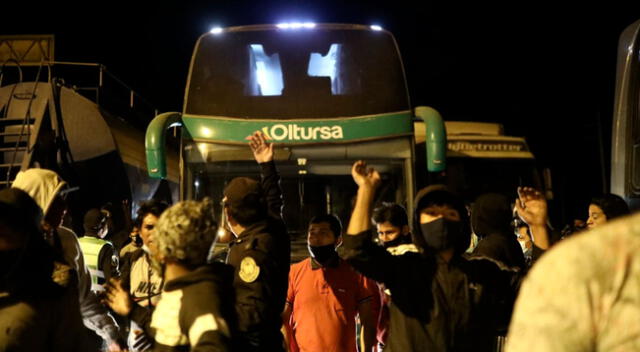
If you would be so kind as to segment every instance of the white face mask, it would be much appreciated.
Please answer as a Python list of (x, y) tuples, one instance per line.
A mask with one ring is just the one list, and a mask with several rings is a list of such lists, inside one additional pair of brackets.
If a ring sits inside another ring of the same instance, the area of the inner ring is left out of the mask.
[(102, 239), (105, 238), (108, 233), (108, 227), (104, 226), (98, 233), (98, 237)]

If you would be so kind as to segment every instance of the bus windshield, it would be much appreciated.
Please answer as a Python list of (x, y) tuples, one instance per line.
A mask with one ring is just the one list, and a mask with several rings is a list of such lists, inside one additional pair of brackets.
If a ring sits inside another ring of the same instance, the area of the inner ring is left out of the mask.
[(402, 65), (393, 37), (387, 32), (347, 28), (320, 27), (312, 30), (294, 31), (280, 30), (275, 27), (270, 29), (229, 31), (218, 35), (210, 34), (201, 37), (196, 47), (190, 72), (185, 107), (186, 114), (230, 117), (288, 119), (323, 118), (360, 116), (403, 111), (409, 110), (409, 103)]

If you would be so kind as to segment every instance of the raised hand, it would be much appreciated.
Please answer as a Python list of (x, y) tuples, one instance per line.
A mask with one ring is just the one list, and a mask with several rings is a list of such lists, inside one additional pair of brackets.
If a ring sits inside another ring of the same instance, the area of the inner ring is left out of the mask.
[(526, 222), (530, 226), (546, 226), (547, 220), (547, 214), (548, 210), (547, 206), (547, 202), (543, 194), (534, 188), (528, 187), (518, 187), (518, 194), (519, 198), (516, 202), (516, 210), (521, 219)]
[(264, 135), (261, 131), (255, 131), (249, 138), (249, 145), (253, 153), (255, 160), (259, 163), (269, 162), (273, 160), (273, 143), (268, 143)]
[(352, 167), (352, 176), (354, 180), (359, 187), (365, 187), (373, 189), (377, 188), (380, 183), (381, 179), (379, 174), (374, 168), (368, 167), (364, 161), (360, 160), (354, 163)]

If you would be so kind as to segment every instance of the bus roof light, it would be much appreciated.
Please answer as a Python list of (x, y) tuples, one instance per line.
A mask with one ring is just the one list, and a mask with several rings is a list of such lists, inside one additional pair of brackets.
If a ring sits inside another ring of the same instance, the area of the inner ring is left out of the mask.
[(312, 22), (290, 22), (288, 23), (280, 23), (276, 25), (277, 28), (282, 29), (312, 29), (316, 27), (316, 23)]

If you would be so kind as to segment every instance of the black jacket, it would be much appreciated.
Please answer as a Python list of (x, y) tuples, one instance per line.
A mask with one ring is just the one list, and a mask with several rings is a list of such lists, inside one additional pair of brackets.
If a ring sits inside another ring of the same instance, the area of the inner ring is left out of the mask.
[(471, 257), (464, 255), (455, 256), (448, 264), (433, 255), (409, 252), (399, 256), (393, 256), (372, 242), (370, 232), (364, 232), (355, 236), (350, 235), (344, 236), (343, 244), (339, 249), (340, 255), (365, 276), (384, 284), (391, 291), (390, 320), (390, 330), (385, 351), (393, 352), (424, 351), (491, 351), (496, 336), (504, 333), (508, 323), (520, 280), (519, 272), (486, 258)]
[(42, 238), (42, 233), (32, 236), (26, 249), (17, 255), (12, 255), (8, 252), (0, 252), (0, 351), (86, 351), (89, 347), (85, 328), (81, 319), (77, 285), (77, 275), (69, 266), (59, 263), (54, 263), (54, 251)]
[(234, 294), (231, 285), (231, 278), (234, 272), (228, 265), (220, 263), (213, 263), (200, 267), (186, 275), (166, 283), (159, 302), (153, 313), (150, 329), (155, 341), (154, 351), (212, 351), (221, 352), (234, 350), (232, 346), (233, 329), (235, 325)]
[(290, 239), (281, 215), (282, 203), (282, 192), (279, 185), (280, 178), (276, 170), (274, 162), (260, 164), (262, 175), (261, 183), (268, 208), (267, 218), (249, 226), (231, 243), (227, 259), (227, 263), (234, 267), (233, 285), (236, 292), (236, 309), (238, 320), (239, 340), (245, 344), (241, 350), (246, 351), (282, 351), (281, 314), (284, 308), (288, 284), (288, 278), (290, 263)]
[[(366, 231), (356, 235), (349, 234), (343, 237), (343, 244), (338, 250), (341, 257), (346, 260), (358, 271), (368, 277), (385, 285), (391, 294), (389, 333), (385, 352), (452, 351), (493, 351), (496, 336), (505, 334), (521, 278), (521, 272), (484, 257), (470, 257), (462, 253), (469, 242), (469, 223), (463, 203), (457, 202), (454, 206), (461, 216), (463, 229), (454, 243), (455, 254), (448, 263), (426, 249), (421, 253), (409, 252), (395, 257), (372, 241), (373, 232)], [(432, 191), (426, 189), (419, 192), (414, 204), (419, 205)], [(417, 211), (415, 215), (416, 224), (413, 235), (423, 237), (418, 221), (419, 217)], [(443, 190), (433, 187), (433, 192)]]
[(522, 270), (525, 270), (525, 260), (523, 252), (511, 227), (512, 213), (510, 203), (506, 197), (500, 194), (490, 193), (479, 196), (474, 203), (471, 214), (471, 224), (474, 231), (480, 239), (477, 246), (474, 250), (473, 254), (490, 258), (501, 262), (510, 267), (516, 267)]

